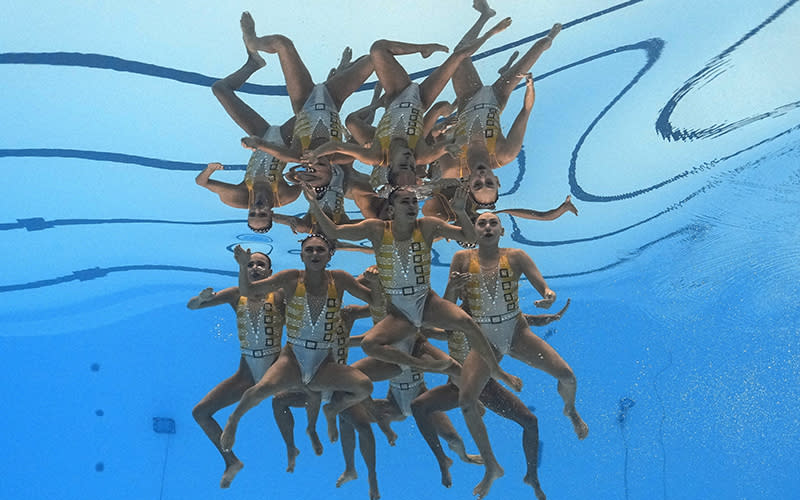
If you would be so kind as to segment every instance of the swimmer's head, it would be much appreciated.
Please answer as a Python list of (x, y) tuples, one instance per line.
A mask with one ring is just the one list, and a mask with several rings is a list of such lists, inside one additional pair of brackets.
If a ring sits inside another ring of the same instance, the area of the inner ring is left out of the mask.
[(393, 142), (389, 150), (388, 177), (389, 184), (396, 186), (416, 185), (417, 181), (415, 151), (404, 144)]
[(471, 199), (475, 202), (477, 208), (484, 208), (493, 209), (499, 197), (500, 181), (490, 168), (485, 164), (481, 163), (473, 166), (468, 180), (468, 186)]
[(475, 228), (477, 235), (478, 244), (485, 243), (497, 242), (504, 233), (504, 229), (498, 216), (491, 212), (487, 212), (478, 216), (475, 221)]
[(312, 233), (301, 241), (301, 261), (305, 264), (307, 269), (314, 270), (321, 270), (326, 267), (335, 251), (335, 243), (330, 240), (322, 234), (318, 233)]
[(271, 187), (266, 183), (259, 182), (252, 185), (248, 190), (248, 225), (251, 230), (260, 233), (267, 233), (272, 227), (273, 212), (272, 211), (274, 202), (272, 195)]
[(419, 206), (416, 192), (412, 189), (400, 186), (396, 188), (389, 193), (387, 200), (387, 214), (390, 219), (405, 218), (416, 219), (419, 211)]
[(290, 171), (291, 174), (297, 182), (306, 183), (313, 187), (318, 188), (325, 187), (331, 182), (333, 174), (331, 163), (327, 157), (319, 157), (313, 164), (307, 165), (299, 165), (291, 168)]
[(248, 264), (248, 276), (251, 282), (263, 279), (268, 277), (272, 274), (271, 261), (270, 257), (266, 254), (261, 252), (255, 252), (251, 254)]

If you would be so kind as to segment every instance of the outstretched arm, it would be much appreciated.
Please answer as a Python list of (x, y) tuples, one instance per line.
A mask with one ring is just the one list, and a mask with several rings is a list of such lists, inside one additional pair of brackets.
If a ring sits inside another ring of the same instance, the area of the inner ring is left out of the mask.
[(562, 215), (568, 212), (571, 212), (578, 216), (578, 210), (571, 201), (571, 195), (568, 195), (565, 200), (559, 207), (546, 211), (537, 211), (529, 209), (513, 208), (494, 211), (497, 213), (506, 213), (510, 215), (530, 220), (549, 221), (557, 219)]
[(366, 219), (360, 222), (353, 224), (336, 225), (324, 212), (318, 202), (315, 191), (307, 184), (302, 187), (309, 204), (309, 213), (315, 217), (318, 224), (323, 233), (330, 238), (335, 239), (343, 239), (353, 241), (358, 241), (364, 239), (369, 239), (375, 245), (377, 231), (383, 229), (383, 222), (377, 219)]
[(330, 141), (302, 155), (302, 162), (306, 164), (312, 164), (316, 162), (319, 157), (337, 154), (339, 154), (351, 157), (363, 163), (372, 165), (379, 164), (382, 160), (380, 147), (373, 149), (372, 147), (368, 148), (355, 144), (344, 142)]
[(239, 296), (239, 292), (237, 287), (230, 287), (215, 293), (211, 287), (203, 289), (197, 296), (191, 298), (187, 304), (187, 308), (194, 310), (225, 304), (234, 305)]
[(227, 205), (237, 208), (247, 208), (248, 197), (246, 187), (240, 184), (232, 184), (215, 180), (210, 178), (213, 172), (224, 169), (223, 165), (219, 163), (213, 162), (208, 165), (195, 179), (196, 184), (218, 195), (221, 201)]
[(267, 278), (253, 282), (250, 282), (247, 271), (247, 267), (251, 257), (251, 250), (242, 248), (240, 244), (234, 248), (234, 256), (239, 266), (239, 291), (240, 295), (250, 297), (256, 295), (270, 293), (282, 288), (286, 291), (293, 292), (294, 286), (289, 287), (296, 282), (298, 275), (298, 270), (287, 270), (281, 271)]
[(285, 146), (265, 141), (264, 139), (257, 136), (242, 137), (241, 143), (244, 148), (256, 151), (256, 150), (265, 152), (273, 156), (282, 162), (291, 163), (300, 163), (300, 157), (294, 152)]
[(505, 141), (498, 141), (496, 152), (499, 166), (505, 165), (513, 161), (520, 152), (523, 142), (528, 121), (531, 113), (535, 98), (535, 93), (532, 74), (528, 73), (525, 77), (526, 87), (523, 107), (515, 119), (506, 136)]
[(524, 274), (531, 284), (541, 295), (544, 299), (533, 302), (536, 307), (549, 308), (556, 299), (556, 293), (549, 288), (545, 280), (535, 264), (528, 254), (521, 250), (514, 250), (510, 255), (513, 260), (513, 268)]
[(561, 310), (554, 314), (547, 314), (535, 315), (523, 314), (529, 326), (544, 326), (552, 322), (560, 320), (566, 311), (570, 304), (570, 299), (568, 299), (565, 305)]

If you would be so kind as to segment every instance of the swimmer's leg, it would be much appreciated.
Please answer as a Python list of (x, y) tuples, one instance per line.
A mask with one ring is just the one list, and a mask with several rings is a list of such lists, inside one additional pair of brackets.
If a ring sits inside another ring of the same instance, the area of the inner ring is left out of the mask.
[(354, 457), (356, 441), (355, 440), (355, 430), (351, 423), (340, 414), (339, 417), (339, 426), (342, 451), (345, 464), (345, 470), (337, 480), (336, 485), (337, 488), (352, 480), (357, 479), (358, 475), (355, 466), (355, 461)]
[(435, 456), (440, 468), (442, 485), (449, 488), (452, 484), (452, 479), (449, 471), (452, 461), (444, 452), (439, 439), (433, 417), (436, 412), (443, 412), (458, 406), (458, 389), (452, 382), (429, 390), (418, 396), (412, 403), (412, 412), (420, 432)]
[(308, 70), (302, 61), (292, 41), (283, 35), (275, 34), (258, 37), (255, 32), (254, 22), (249, 13), (245, 12), (242, 16), (242, 27), (245, 44), (250, 51), (262, 51), (268, 53), (277, 53), (285, 80), (292, 107), (295, 114), (299, 112), (310, 94), (314, 86), (313, 80)]
[(254, 384), (253, 379), (245, 359), (241, 356), (239, 369), (234, 375), (220, 383), (213, 389), (193, 408), (192, 415), (198, 424), (217, 449), (225, 463), (225, 470), (220, 483), (220, 488), (228, 488), (237, 473), (244, 465), (231, 450), (224, 451), (220, 445), (220, 437), (222, 429), (213, 416), (217, 411), (237, 402), (245, 391)]
[(541, 370), (558, 379), (558, 392), (564, 402), (564, 408), (563, 413), (570, 419), (577, 437), (582, 440), (588, 435), (589, 429), (578, 413), (575, 406), (577, 380), (571, 368), (552, 347), (543, 340), (531, 332), (527, 325), (521, 324), (514, 337), (510, 354), (515, 358), (533, 367)]
[(411, 80), (407, 72), (394, 57), (398, 55), (420, 53), (425, 59), (435, 52), (448, 50), (445, 46), (438, 44), (417, 44), (385, 40), (378, 40), (371, 45), (370, 53), (376, 74), (387, 96), (387, 103), (391, 102), (394, 97), (411, 84)]

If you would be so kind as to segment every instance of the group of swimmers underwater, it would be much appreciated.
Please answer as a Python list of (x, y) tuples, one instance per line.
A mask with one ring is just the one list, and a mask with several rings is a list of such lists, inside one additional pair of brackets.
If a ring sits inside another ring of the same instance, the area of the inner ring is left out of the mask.
[[(443, 451), (440, 436), (462, 461), (484, 465), (485, 474), (472, 493), (483, 499), (503, 472), (492, 450), (483, 420), (484, 407), (520, 424), (527, 471), (523, 481), (532, 487), (538, 500), (546, 499), (537, 474), (539, 436), (537, 418), (513, 392), (521, 389), (522, 381), (499, 366), (506, 353), (555, 377), (566, 415), (581, 440), (589, 431), (575, 407), (576, 377), (569, 366), (552, 347), (529, 330), (561, 319), (570, 300), (555, 314), (524, 315), (519, 306), (518, 281), (524, 276), (541, 296), (533, 305), (549, 309), (557, 299), (533, 261), (523, 250), (498, 246), (504, 231), (498, 212), (541, 221), (577, 212), (569, 197), (557, 208), (543, 212), (520, 207), (496, 211), (499, 182), (494, 170), (514, 160), (521, 149), (535, 94), (530, 69), (561, 31), (559, 23), (520, 56), (516, 52), (500, 70), (498, 80), (484, 86), (470, 58), (487, 40), (512, 24), (507, 17), (480, 35), (495, 13), (484, 0), (473, 0), (479, 16), (446, 60), (420, 83), (414, 83), (395, 56), (449, 51), (444, 45), (377, 40), (368, 54), (354, 60), (348, 48), (324, 82), (315, 84), (292, 43), (283, 35), (258, 36), (250, 13), (242, 13), (241, 24), (247, 59), (242, 67), (213, 85), (214, 94), (234, 121), (247, 133), (241, 145), (254, 151), (241, 184), (228, 184), (210, 178), (223, 165), (211, 162), (195, 181), (218, 195), (226, 205), (248, 209), (248, 224), (255, 232), (267, 232), (275, 221), (307, 235), (301, 244), (302, 268), (273, 272), (270, 256), (237, 246), (233, 252), (239, 267), (238, 285), (215, 292), (209, 287), (188, 301), (190, 310), (228, 304), (235, 310), (241, 350), (239, 370), (210, 391), (194, 408), (193, 416), (226, 462), (220, 486), (227, 489), (244, 464), (233, 452), (239, 421), (251, 409), (272, 395), (274, 415), (287, 449), (288, 472), (293, 472), (297, 455), (291, 406), (305, 408), (308, 419), (307, 433), (317, 454), (323, 453), (315, 422), (322, 409), (331, 443), (340, 439), (346, 463), (337, 487), (357, 477), (354, 460), (356, 440), (368, 470), (370, 500), (379, 498), (373, 426), (375, 422), (392, 445), (397, 438), (390, 423), (412, 416), (439, 464), (443, 486), (450, 487), (452, 461)], [(280, 125), (271, 125), (235, 93), (266, 62), (261, 53), (277, 54), (295, 116)], [(328, 268), (340, 240), (369, 242), (377, 263), (357, 275)], [(432, 243), (439, 239), (455, 240), (465, 247), (453, 256), (448, 283), (441, 297), (432, 288), (430, 267)], [(378, 82), (369, 105), (340, 120), (341, 104), (375, 72)], [(506, 133), (501, 129), (500, 115), (515, 87), (525, 80), (524, 105)], [(459, 406), (480, 455), (471, 455), (445, 412)], [(273, 209), (294, 202), (302, 195), (309, 203), (303, 218), (273, 213)], [(427, 389), (424, 372), (447, 374), (447, 384)], [(355, 320), (369, 317), (374, 325), (362, 335), (349, 335)], [(389, 392), (384, 399), (372, 399), (373, 382), (389, 380)], [(454, 103), (435, 101), (449, 81), (458, 97)], [(351, 221), (344, 209), (345, 199), (353, 200), (364, 218)], [(213, 417), (218, 410), (236, 404), (223, 428)], [(366, 356), (350, 365), (347, 361), (349, 348), (360, 347)], [(367, 305), (343, 305), (344, 292)], [(428, 339), (447, 341), (448, 354), (437, 348)], [(355, 160), (371, 167), (369, 174), (355, 169)], [(382, 117), (374, 127), (375, 114), (384, 109)]]

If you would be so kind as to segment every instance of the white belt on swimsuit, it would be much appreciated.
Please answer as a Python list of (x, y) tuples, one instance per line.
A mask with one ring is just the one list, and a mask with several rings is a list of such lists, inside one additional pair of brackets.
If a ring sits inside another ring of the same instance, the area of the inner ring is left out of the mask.
[(419, 375), (419, 378), (410, 383), (404, 382), (392, 382), (390, 379), (390, 386), (397, 389), (402, 390), (409, 390), (417, 387), (423, 383), (424, 381), (422, 374), (414, 374), (415, 378)]
[(319, 341), (288, 337), (287, 342), (289, 343), (306, 348), (306, 349), (317, 350), (331, 349), (335, 347), (333, 343), (323, 341)]
[(248, 349), (242, 348), (240, 352), (244, 355), (255, 358), (261, 358), (269, 356), (277, 353), (281, 350), (280, 346), (276, 346), (263, 349)]
[(389, 295), (399, 295), (408, 296), (417, 294), (418, 292), (427, 291), (431, 288), (426, 284), (424, 285), (409, 286), (398, 288), (384, 288), (384, 292)]
[(510, 319), (514, 318), (520, 314), (520, 310), (515, 310), (500, 315), (474, 316), (473, 319), (475, 323), (482, 324), (496, 324), (504, 322)]

